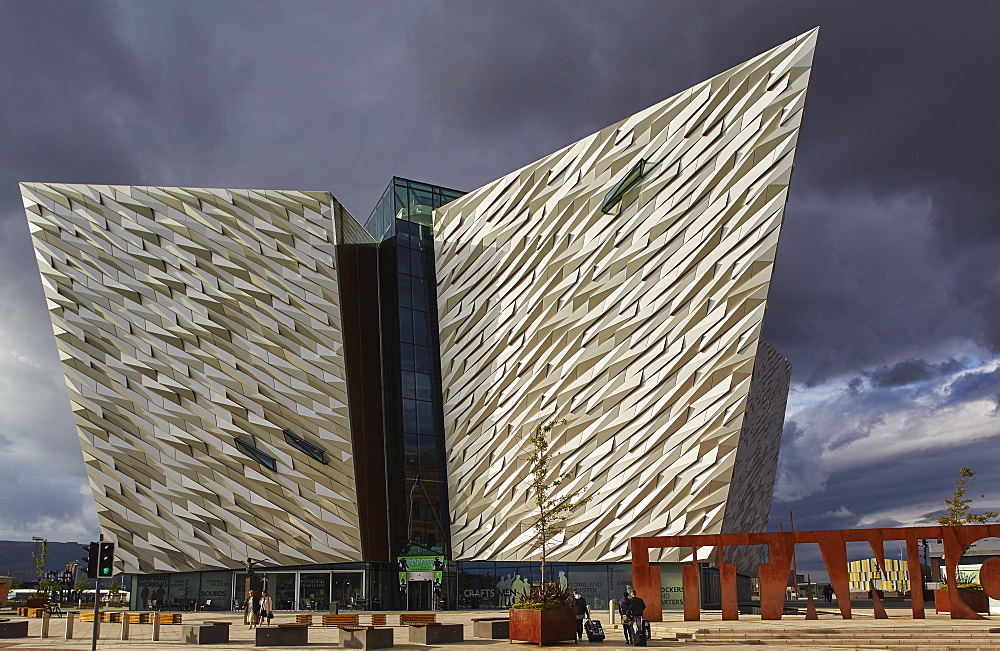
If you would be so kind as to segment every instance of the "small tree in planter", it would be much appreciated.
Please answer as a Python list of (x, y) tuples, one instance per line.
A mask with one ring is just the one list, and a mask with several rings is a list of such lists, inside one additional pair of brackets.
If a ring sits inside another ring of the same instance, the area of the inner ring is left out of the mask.
[(36, 592), (34, 597), (29, 597), (27, 601), (28, 607), (42, 607), (48, 602), (50, 593), (57, 587), (57, 583), (47, 577), (45, 569), (47, 557), (47, 548), (48, 540), (44, 539), (38, 539), (39, 543), (37, 550), (32, 552), (32, 559), (37, 583), (35, 589)]
[[(1000, 514), (990, 511), (979, 513), (970, 513), (973, 498), (965, 496), (971, 488), (970, 483), (976, 473), (967, 467), (962, 467), (956, 480), (953, 495), (943, 500), (945, 505), (944, 511), (927, 514), (923, 517), (943, 526), (955, 526), (967, 524), (981, 524), (995, 522), (1000, 518)], [(960, 572), (956, 577), (955, 586), (958, 597), (975, 612), (982, 613), (989, 612), (988, 598), (974, 575), (969, 575)], [(935, 607), (937, 612), (950, 612), (952, 608), (949, 588), (947, 584), (935, 591)], [(980, 494), (979, 498), (984, 498), (985, 494)]]
[(530, 641), (542, 645), (564, 640), (576, 640), (576, 611), (571, 590), (546, 580), (547, 551), (552, 540), (563, 531), (566, 518), (576, 509), (589, 501), (590, 497), (581, 497), (583, 489), (561, 496), (554, 496), (555, 489), (564, 482), (566, 475), (550, 479), (549, 465), (552, 455), (549, 451), (549, 433), (557, 426), (566, 424), (566, 419), (554, 419), (536, 426), (528, 438), (528, 443), (532, 451), (529, 461), (530, 495), (534, 505), (532, 549), (540, 549), (541, 557), (540, 570), (542, 579), (539, 585), (533, 586), (513, 604), (510, 610), (510, 635), (512, 640)]
[(556, 497), (552, 493), (568, 478), (565, 474), (550, 480), (549, 463), (553, 455), (549, 451), (549, 433), (556, 427), (567, 423), (567, 419), (554, 419), (535, 427), (528, 439), (532, 453), (529, 459), (530, 494), (534, 505), (534, 520), (531, 525), (535, 532), (531, 547), (540, 550), (541, 556), (540, 568), (542, 584), (546, 583), (546, 565), (548, 548), (552, 540), (564, 530), (564, 522), (574, 510), (590, 501), (590, 497), (581, 497), (585, 489), (580, 489), (567, 495)]
[[(995, 522), (1000, 518), (1000, 514), (990, 511), (982, 513), (969, 513), (973, 499), (965, 497), (970, 488), (969, 483), (976, 473), (965, 467), (961, 467), (956, 481), (952, 497), (943, 500), (946, 508), (943, 513), (937, 512), (927, 514), (923, 517), (943, 526), (951, 526), (967, 524), (979, 524)], [(985, 494), (980, 494), (979, 498), (984, 498)]]

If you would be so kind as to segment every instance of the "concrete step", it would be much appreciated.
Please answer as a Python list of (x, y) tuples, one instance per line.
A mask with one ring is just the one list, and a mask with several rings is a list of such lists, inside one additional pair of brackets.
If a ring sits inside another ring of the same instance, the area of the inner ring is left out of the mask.
[(1000, 644), (1000, 636), (995, 633), (981, 633), (974, 631), (958, 631), (951, 633), (924, 633), (920, 632), (898, 633), (886, 633), (871, 631), (863, 631), (836, 633), (800, 633), (796, 631), (721, 631), (709, 633), (693, 633), (700, 640), (727, 638), (759, 637), (781, 639), (793, 638), (798, 639), (843, 639), (859, 637), (869, 639), (896, 639), (945, 640), (958, 637), (965, 639), (983, 639)]
[[(1000, 651), (1000, 645), (986, 644), (979, 640), (971, 640), (956, 639), (947, 641), (913, 640), (904, 642), (896, 640), (870, 640), (860, 639), (854, 640), (776, 639), (763, 639), (745, 638), (738, 640), (709, 640), (714, 644), (766, 645), (770, 647), (785, 647), (797, 649), (811, 649), (820, 648), (839, 649), (850, 648), (869, 651), (877, 649), (891, 651), (928, 651), (933, 650)], [(683, 643), (706, 643), (705, 639), (679, 641)]]

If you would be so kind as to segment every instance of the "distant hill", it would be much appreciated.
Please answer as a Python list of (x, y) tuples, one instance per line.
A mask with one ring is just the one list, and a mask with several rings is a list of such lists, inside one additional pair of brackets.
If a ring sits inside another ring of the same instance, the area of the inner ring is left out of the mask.
[[(22, 582), (35, 581), (32, 553), (36, 548), (36, 543), (32, 541), (0, 541), (0, 576), (6, 576), (8, 572)], [(46, 571), (62, 572), (70, 562), (79, 561), (85, 555), (81, 543), (73, 542), (55, 542), (49, 541), (47, 548)]]

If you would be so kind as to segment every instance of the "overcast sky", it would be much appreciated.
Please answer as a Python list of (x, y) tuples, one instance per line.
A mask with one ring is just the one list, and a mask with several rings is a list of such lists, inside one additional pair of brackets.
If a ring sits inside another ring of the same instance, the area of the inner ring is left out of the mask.
[(1000, 507), (1000, 222), (997, 28), (1000, 2), (976, 2), (586, 1), (132, 2), (1, 0), (0, 16), (0, 539), (91, 540), (98, 530), (17, 187), (19, 181), (329, 190), (359, 218), (365, 218), (392, 175), (471, 190), (818, 25), (821, 29), (764, 334), (792, 362), (794, 371), (771, 528), (795, 512), (796, 529), (912, 524), (946, 497), (961, 465), (974, 469), (982, 506)]

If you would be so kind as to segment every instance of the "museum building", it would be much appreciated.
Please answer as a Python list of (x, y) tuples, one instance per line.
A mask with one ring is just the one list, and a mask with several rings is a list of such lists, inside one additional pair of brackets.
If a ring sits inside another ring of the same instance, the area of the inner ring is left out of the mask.
[[(469, 193), (394, 177), (364, 225), (327, 192), (22, 183), (21, 190), (83, 453), (104, 537), (117, 543), (116, 570), (132, 576), (132, 607), (228, 607), (240, 599), (249, 563), (282, 609), (326, 609), (332, 604), (377, 609), (506, 608), (527, 585), (540, 581), (529, 491), (527, 435), (541, 422), (566, 419), (550, 436), (556, 496), (580, 493), (590, 500), (569, 515), (547, 552), (552, 579), (579, 587), (596, 604), (631, 584), (629, 537), (761, 531), (767, 524), (791, 365), (760, 337), (816, 38), (813, 30)], [(666, 549), (652, 559), (662, 565), (665, 609), (673, 607), (683, 554)], [(727, 556), (745, 578), (756, 573), (752, 547), (742, 556)]]

